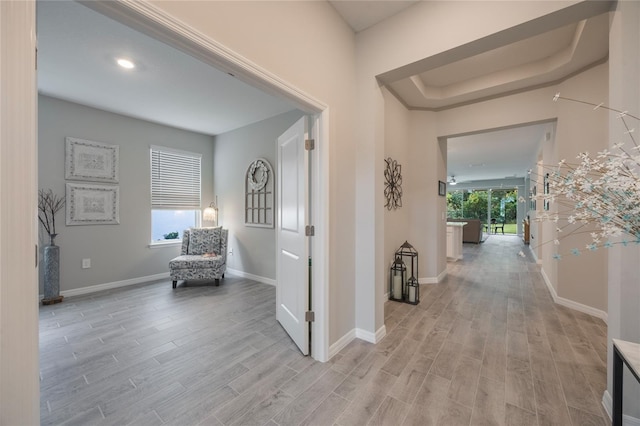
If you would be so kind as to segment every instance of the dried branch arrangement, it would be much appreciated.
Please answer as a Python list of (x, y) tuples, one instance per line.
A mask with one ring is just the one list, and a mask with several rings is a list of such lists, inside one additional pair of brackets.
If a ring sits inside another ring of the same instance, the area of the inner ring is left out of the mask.
[(40, 189), (39, 194), (38, 205), (39, 213), (38, 217), (46, 232), (51, 236), (56, 236), (56, 229), (55, 216), (57, 212), (64, 208), (65, 202), (64, 198), (53, 193), (52, 189), (44, 190)]

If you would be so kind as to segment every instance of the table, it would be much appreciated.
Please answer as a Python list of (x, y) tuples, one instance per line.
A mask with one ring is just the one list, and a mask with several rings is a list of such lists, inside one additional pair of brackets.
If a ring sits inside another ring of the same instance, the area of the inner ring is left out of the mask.
[(491, 223), (487, 224), (484, 224), (484, 230), (489, 234), (497, 234), (497, 228), (501, 227), (502, 229), (503, 235), (504, 233), (504, 225), (501, 223)]
[(623, 412), (622, 402), (623, 400), (623, 364), (627, 366), (639, 383), (640, 381), (640, 344), (616, 339), (613, 339), (613, 351), (614, 355), (613, 362), (613, 389), (612, 426), (622, 426)]

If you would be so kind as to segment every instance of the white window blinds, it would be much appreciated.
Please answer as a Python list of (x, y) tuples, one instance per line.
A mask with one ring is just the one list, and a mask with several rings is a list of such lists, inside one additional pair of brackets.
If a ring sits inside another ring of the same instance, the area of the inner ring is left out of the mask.
[(151, 195), (152, 209), (199, 209), (201, 205), (201, 154), (175, 150), (163, 147), (151, 146)]

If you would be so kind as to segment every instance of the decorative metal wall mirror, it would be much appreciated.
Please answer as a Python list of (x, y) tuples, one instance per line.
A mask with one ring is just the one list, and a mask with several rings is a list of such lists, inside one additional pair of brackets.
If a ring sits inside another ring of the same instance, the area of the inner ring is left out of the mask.
[(274, 227), (274, 176), (272, 168), (269, 162), (263, 158), (258, 158), (250, 164), (245, 176), (245, 223), (247, 226), (264, 227)]

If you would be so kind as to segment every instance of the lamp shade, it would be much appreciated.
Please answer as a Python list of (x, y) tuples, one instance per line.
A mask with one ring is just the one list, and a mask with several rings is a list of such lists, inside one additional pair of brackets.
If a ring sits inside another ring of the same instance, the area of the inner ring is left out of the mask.
[(206, 221), (216, 221), (217, 215), (216, 209), (212, 207), (208, 207), (204, 209), (203, 214), (203, 220)]
[(211, 202), (209, 206), (203, 210), (203, 218), (202, 216), (203, 221), (210, 221), (215, 222), (215, 226), (219, 225), (218, 224), (218, 208), (217, 195), (214, 202)]

